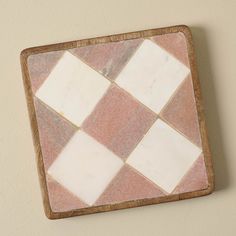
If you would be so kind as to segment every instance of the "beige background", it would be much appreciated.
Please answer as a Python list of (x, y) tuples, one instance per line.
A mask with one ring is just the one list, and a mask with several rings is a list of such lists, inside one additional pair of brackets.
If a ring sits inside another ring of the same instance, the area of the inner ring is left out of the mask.
[[(0, 235), (9, 236), (19, 235), (25, 236), (82, 235), (136, 235), (174, 235), (207, 236), (236, 235), (236, 114), (235, 104), (236, 94), (235, 90), (236, 86), (236, 33), (235, 28), (236, 0), (178, 0), (174, 1), (144, 0), (82, 0), (66, 1), (0, 0), (0, 106), (1, 110), (0, 123)], [(20, 51), (27, 47), (105, 35), (166, 26), (186, 23), (192, 27), (203, 94), (216, 175), (216, 191), (211, 195), (205, 197), (177, 202), (106, 213), (97, 214), (54, 221), (50, 221), (44, 216), (37, 174), (32, 140), (21, 76), (19, 57)]]

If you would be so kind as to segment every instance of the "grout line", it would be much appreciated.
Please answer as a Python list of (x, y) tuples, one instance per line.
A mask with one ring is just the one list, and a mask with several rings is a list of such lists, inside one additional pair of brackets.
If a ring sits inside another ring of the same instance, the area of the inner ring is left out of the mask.
[[(174, 192), (182, 182), (189, 173), (193, 168), (199, 159), (202, 154), (204, 156), (203, 152), (204, 151), (202, 151), (195, 161), (194, 161), (187, 171), (180, 180), (176, 186), (170, 194), (174, 195), (175, 194), (181, 194), (179, 193), (174, 193)], [(205, 164), (205, 160), (204, 160), (204, 164)], [(203, 156), (203, 160), (204, 158)]]
[[(78, 130), (81, 128), (77, 126), (61, 114), (52, 108), (44, 102), (39, 98), (38, 97), (34, 95), (34, 99), (36, 99), (46, 107), (47, 109), (56, 114), (65, 121), (71, 125)], [(36, 117), (37, 119), (37, 114)]]
[[(93, 205), (90, 205), (83, 200), (75, 194), (72, 192), (67, 188), (59, 182), (51, 175), (47, 172), (49, 171), (46, 171), (46, 181), (48, 185), (50, 181), (53, 181), (57, 183), (61, 187), (69, 193), (75, 197), (84, 204), (88, 206), (87, 207), (91, 207)], [(48, 190), (48, 194), (49, 196), (49, 192)], [(48, 186), (47, 187), (49, 190)], [(50, 196), (49, 199), (50, 201)], [(86, 208), (86, 207), (82, 207), (85, 208)], [(80, 209), (82, 208), (77, 208)], [(48, 175), (48, 179), (47, 177)]]
[(185, 138), (190, 142), (197, 147), (202, 150), (202, 147), (193, 142), (192, 140), (183, 133), (176, 128), (166, 120), (163, 118), (159, 116), (160, 121), (161, 120), (174, 130), (179, 133), (179, 134)]
[(165, 195), (169, 195), (171, 194), (165, 191), (165, 190), (155, 183), (150, 179), (144, 175), (134, 167), (127, 163), (125, 163), (126, 165), (139, 175), (146, 179), (147, 181), (156, 187), (158, 187), (159, 190)]
[(173, 57), (186, 67), (191, 71), (190, 66), (188, 54), (187, 42), (186, 45), (186, 49), (188, 61), (188, 65), (187, 65), (178, 58), (171, 52), (168, 52), (170, 51), (166, 49), (162, 46), (157, 43), (154, 38), (157, 36), (161, 36), (159, 35), (156, 35), (149, 37), (149, 41), (150, 40), (158, 46), (165, 51), (171, 56)]
[(157, 113), (144, 104), (129, 92), (123, 88), (119, 86), (116, 82), (113, 82), (113, 85), (117, 87), (129, 96), (131, 96), (133, 99), (134, 100), (138, 103), (144, 107), (150, 112), (158, 116), (158, 113)]
[[(152, 181), (141, 173), (136, 169), (127, 163), (124, 163), (124, 164), (117, 173), (111, 180), (108, 184), (104, 190), (98, 197), (94, 204), (91, 205), (94, 206), (101, 206), (96, 204), (100, 198), (109, 188), (112, 184), (113, 182), (122, 170), (123, 168), (124, 170), (125, 166), (131, 169), (136, 173), (142, 177), (150, 183), (159, 190), (165, 195), (169, 195), (169, 193), (168, 193), (159, 186)], [(111, 204), (116, 204), (114, 203), (109, 203)], [(108, 203), (105, 203), (105, 205), (108, 204)], [(139, 198), (142, 199), (144, 198)], [(138, 200), (137, 198), (136, 200)]]
[(127, 163), (127, 161), (130, 156), (135, 150), (142, 141), (143, 139), (147, 134), (153, 126), (154, 124), (158, 119), (159, 118), (158, 115), (157, 115), (151, 126), (148, 128), (146, 132), (145, 131), (142, 137), (137, 143), (129, 154), (125, 159), (125, 163)]
[[(145, 39), (143, 38), (139, 38), (137, 39), (131, 39), (134, 40), (139, 40), (141, 41), (134, 51), (133, 50), (132, 55), (130, 55), (127, 61), (126, 60), (126, 64), (125, 62), (122, 68), (121, 67), (117, 74), (113, 81), (114, 82), (117, 78), (119, 75), (124, 69), (128, 64), (130, 61), (134, 56), (137, 52), (139, 48), (140, 48), (143, 43)], [(125, 39), (124, 41), (126, 41)]]
[[(112, 80), (104, 76), (101, 72), (96, 70), (96, 69), (92, 67), (85, 61), (76, 55), (70, 50), (72, 49), (67, 50), (67, 52), (71, 54), (73, 56), (78, 60), (82, 62), (86, 65), (92, 70), (99, 74), (104, 78), (110, 82), (110, 83), (114, 82)], [(76, 47), (75, 49), (77, 49)]]
[[(124, 163), (119, 170), (113, 177), (107, 185), (101, 194), (97, 197), (96, 201), (91, 205), (94, 206), (101, 206), (96, 204), (100, 198), (108, 189), (112, 184), (112, 183), (122, 170), (125, 166), (127, 164), (125, 163)], [(115, 203), (110, 203), (113, 204)]]
[[(48, 78), (52, 72), (58, 64), (63, 57), (66, 51), (67, 50), (60, 50), (62, 53), (56, 63), (54, 64), (49, 73), (46, 77), (43, 82), (38, 89), (34, 92), (33, 93), (32, 87), (31, 85), (31, 90), (33, 95), (36, 96), (36, 94), (38, 91), (48, 79)], [(31, 79), (30, 72), (29, 74), (30, 82), (32, 85), (31, 81), (32, 81)], [(51, 52), (51, 53), (56, 52), (54, 51), (52, 51)], [(50, 52), (44, 52), (46, 53), (50, 53)], [(36, 55), (40, 55), (38, 54), (33, 54)], [(56, 51), (57, 52), (58, 52), (60, 51)], [(45, 53), (40, 53), (43, 54)]]
[(191, 76), (191, 72), (189, 73), (188, 73), (181, 83), (177, 86), (172, 94), (166, 103), (161, 109), (159, 113), (161, 116), (161, 114), (171, 102), (172, 100), (179, 91), (184, 84), (188, 79), (189, 75)]
[(110, 152), (111, 152), (124, 163), (125, 163), (125, 162), (124, 158), (121, 157), (112, 150), (105, 145), (99, 141), (85, 130), (82, 128), (80, 128), (81, 132), (83, 132), (94, 140), (105, 148)]
[[(129, 56), (129, 58), (126, 63), (125, 62), (123, 66), (120, 70), (117, 75), (114, 79), (112, 79), (106, 76), (101, 72), (97, 70), (87, 63), (85, 60), (74, 53), (73, 54), (73, 49), (78, 49), (81, 47), (73, 48), (66, 51), (70, 53), (74, 56), (79, 60), (80, 60), (89, 67), (93, 70), (101, 75), (110, 82), (113, 83), (114, 81), (121, 72), (131, 59), (137, 51), (141, 46), (144, 40), (141, 39), (143, 38), (139, 38), (137, 39), (129, 39), (132, 40), (142, 40), (138, 46), (137, 47), (132, 54), (132, 55)], [(110, 43), (115, 43), (124, 42), (128, 40), (121, 40), (123, 41), (113, 42)], [(93, 45), (95, 46), (98, 44)]]

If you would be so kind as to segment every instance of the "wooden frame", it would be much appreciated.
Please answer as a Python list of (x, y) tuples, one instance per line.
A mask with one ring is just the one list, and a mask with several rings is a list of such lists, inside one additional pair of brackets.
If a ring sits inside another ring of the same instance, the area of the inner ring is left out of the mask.
[[(195, 58), (191, 32), (187, 26), (182, 25), (178, 26), (175, 26), (163, 28), (140, 31), (109, 36), (86, 39), (50, 45), (30, 48), (26, 49), (21, 52), (21, 62), (23, 78), (31, 125), (36, 155), (37, 165), (39, 176), (43, 199), (45, 214), (50, 219), (54, 219), (75, 216), (94, 213), (134, 207), (152, 204), (174, 201), (196, 197), (197, 197), (209, 194), (214, 190), (214, 180), (212, 163), (207, 134), (206, 125), (203, 108), (200, 87)], [(142, 38), (169, 33), (175, 33), (177, 32), (181, 32), (185, 35), (187, 42), (189, 60), (193, 83), (196, 102), (203, 150), (207, 172), (209, 185), (207, 189), (191, 192), (155, 198), (154, 199), (136, 200), (116, 204), (99, 206), (64, 212), (53, 212), (50, 206), (43, 161), (40, 145), (38, 129), (34, 105), (33, 104), (33, 97), (27, 64), (27, 59), (30, 55), (39, 53), (69, 49), (77, 47), (101, 43), (114, 42), (129, 39)]]

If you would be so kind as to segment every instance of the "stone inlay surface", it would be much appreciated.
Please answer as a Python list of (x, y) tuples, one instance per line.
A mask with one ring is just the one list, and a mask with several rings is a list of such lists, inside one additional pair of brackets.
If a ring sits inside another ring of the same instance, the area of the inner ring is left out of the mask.
[(201, 146), (201, 140), (199, 131), (199, 127), (196, 107), (195, 103), (194, 94), (191, 77), (190, 74), (181, 85), (174, 95), (172, 97), (164, 108), (159, 115), (164, 120), (169, 124), (177, 129), (185, 135), (194, 143), (199, 146)]
[(130, 58), (137, 49), (141, 43), (142, 43), (143, 39), (138, 39), (134, 40), (127, 40), (114, 43), (109, 43), (96, 45), (96, 46), (93, 45), (72, 49), (69, 51), (87, 64), (106, 77), (111, 80), (115, 80), (117, 76), (122, 69), (126, 64)]
[(63, 186), (69, 190), (75, 195), (81, 198), (86, 204), (92, 205), (97, 199), (105, 189), (109, 183), (115, 176), (123, 165), (123, 161), (102, 145), (85, 133), (79, 130), (71, 139), (48, 170), (49, 175), (51, 176)]
[(102, 97), (106, 90), (110, 84), (105, 78), (78, 59), (69, 52), (65, 52), (52, 71), (39, 89), (36, 93), (36, 97), (37, 97), (57, 112), (76, 125), (80, 126), (83, 121), (87, 117), (93, 109), (96, 104)]
[(176, 131), (159, 119), (158, 119), (137, 147), (131, 154), (128, 159), (127, 163), (139, 171), (145, 176), (151, 180), (167, 192), (171, 193), (193, 163), (197, 159), (201, 152), (201, 150)]
[(187, 67), (177, 60), (166, 51), (150, 40), (145, 40), (118, 76), (116, 80), (117, 84), (129, 92), (141, 102), (157, 113), (161, 112), (160, 111), (167, 102), (176, 89), (181, 83), (189, 73), (189, 69)]
[(138, 102), (131, 96), (123, 90), (118, 87), (114, 85), (107, 92), (98, 104), (92, 113), (87, 119), (82, 126), (82, 129), (101, 143), (106, 146), (120, 157), (126, 159), (154, 122), (157, 117), (157, 115)]
[(35, 108), (42, 153), (46, 175), (48, 192), (51, 209), (56, 212), (62, 212), (90, 207), (136, 200), (148, 199), (206, 189), (208, 185), (204, 156), (202, 151), (196, 106), (188, 57), (186, 39), (182, 33), (174, 33), (143, 39), (126, 40), (118, 42), (97, 44), (63, 51), (36, 54), (29, 57), (28, 64), (32, 91), (34, 95)]

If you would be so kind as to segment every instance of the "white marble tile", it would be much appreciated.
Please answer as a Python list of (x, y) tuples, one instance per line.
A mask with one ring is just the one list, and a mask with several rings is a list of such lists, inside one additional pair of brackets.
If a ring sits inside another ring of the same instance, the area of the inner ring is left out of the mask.
[(121, 72), (117, 77), (116, 82), (119, 86), (123, 88), (129, 92), (144, 104), (154, 111), (159, 113), (162, 108), (166, 104), (170, 97), (179, 85), (186, 77), (189, 72), (189, 69), (179, 61), (172, 56), (166, 51), (151, 41), (149, 40), (145, 40), (140, 47)]
[(85, 118), (90, 114), (94, 107), (103, 95), (111, 83), (102, 76), (69, 52), (65, 52), (65, 53), (59, 61), (46, 80), (36, 93), (36, 96), (46, 104), (62, 115), (76, 125), (80, 126)]
[(180, 134), (165, 123), (162, 120), (158, 119), (151, 128), (143, 139), (129, 157), (127, 163), (136, 169), (163, 189), (170, 194), (172, 192), (181, 179), (189, 169), (193, 163), (199, 156), (202, 150), (193, 144)]
[(97, 200), (100, 195), (105, 189), (109, 183), (118, 172), (123, 165), (124, 165), (123, 161), (105, 147), (99, 143), (82, 131), (78, 131), (71, 139), (59, 155), (58, 157), (49, 169), (48, 172), (55, 180), (86, 203), (91, 205)]

